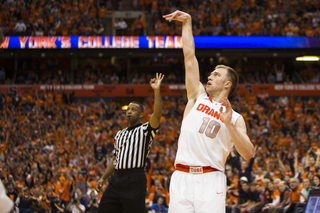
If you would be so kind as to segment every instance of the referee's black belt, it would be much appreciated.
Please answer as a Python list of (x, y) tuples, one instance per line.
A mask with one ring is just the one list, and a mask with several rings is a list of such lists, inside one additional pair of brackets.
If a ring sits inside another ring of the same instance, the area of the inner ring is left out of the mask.
[(116, 169), (115, 172), (116, 174), (120, 174), (120, 175), (124, 174), (133, 173), (139, 173), (143, 172), (144, 174), (144, 168), (133, 168), (129, 169)]

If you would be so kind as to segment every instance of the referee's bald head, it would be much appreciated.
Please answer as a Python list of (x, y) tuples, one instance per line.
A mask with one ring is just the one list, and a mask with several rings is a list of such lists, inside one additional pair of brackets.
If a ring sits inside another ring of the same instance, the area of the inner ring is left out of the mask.
[(144, 108), (142, 104), (138, 102), (134, 101), (131, 101), (133, 102), (129, 102), (132, 103), (137, 104), (139, 107), (142, 113), (144, 112)]

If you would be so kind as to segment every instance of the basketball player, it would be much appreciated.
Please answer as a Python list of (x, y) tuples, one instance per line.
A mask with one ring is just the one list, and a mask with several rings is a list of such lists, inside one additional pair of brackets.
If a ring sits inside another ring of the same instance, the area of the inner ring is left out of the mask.
[(238, 113), (232, 110), (231, 105), (227, 98), (231, 95), (236, 88), (238, 81), (238, 77), (235, 71), (231, 68), (223, 65), (219, 65), (213, 70), (208, 78), (206, 91), (200, 80), (198, 63), (195, 54), (195, 49), (192, 32), (191, 16), (184, 12), (180, 11), (176, 11), (163, 17), (170, 22), (173, 20), (182, 22), (182, 40), (186, 71), (186, 85), (188, 101), (184, 113), (178, 144), (178, 148), (175, 163), (176, 171), (173, 173), (170, 186), (170, 196), (169, 213), (175, 213), (180, 212), (187, 213), (195, 212), (208, 213), (217, 212), (221, 213), (225, 212), (226, 185), (226, 177), (224, 174), (224, 165), (227, 157), (233, 145), (244, 159), (248, 161), (252, 158), (254, 152), (254, 148), (246, 132), (246, 127), (243, 117)]

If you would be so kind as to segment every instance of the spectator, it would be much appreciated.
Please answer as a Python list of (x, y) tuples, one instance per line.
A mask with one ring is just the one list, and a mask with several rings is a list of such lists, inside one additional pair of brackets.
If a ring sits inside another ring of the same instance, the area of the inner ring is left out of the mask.
[(161, 188), (157, 188), (155, 192), (154, 191), (153, 205), (157, 204), (155, 205), (157, 205), (159, 197), (160, 198), (162, 198), (161, 206), (162, 205), (164, 205), (164, 207), (168, 208), (168, 204), (166, 202), (166, 198), (164, 193), (163, 193)]
[(307, 153), (305, 167), (306, 171), (313, 171), (317, 173), (318, 173), (319, 168), (318, 163), (315, 158), (312, 151), (313, 151), (313, 147), (311, 147), (308, 151)]
[(57, 198), (56, 200), (50, 201), (52, 202), (51, 205), (51, 212), (54, 213), (63, 213), (65, 212), (65, 208), (64, 203), (63, 205), (61, 199)]
[(237, 212), (238, 213), (247, 211), (250, 203), (250, 191), (249, 187), (248, 182), (244, 181), (243, 183), (242, 181), (241, 187), (239, 191), (238, 202), (238, 204), (233, 211)]
[(87, 207), (87, 201), (86, 199), (82, 193), (82, 192), (80, 188), (76, 188), (75, 199), (75, 200), (79, 200), (80, 201), (80, 205), (81, 203), (86, 209)]
[(19, 36), (25, 35), (24, 34), (25, 31), (26, 33), (26, 29), (27, 29), (25, 24), (21, 18), (19, 21), (20, 22), (17, 22), (14, 28), (13, 28), (17, 34)]
[(230, 153), (234, 166), (238, 169), (239, 173), (238, 178), (239, 176), (239, 182), (238, 180), (239, 186), (240, 189), (241, 187), (241, 181), (240, 181), (242, 177), (245, 177), (246, 182), (250, 183), (251, 181), (251, 177), (252, 167), (254, 162), (254, 158), (251, 158), (249, 164), (244, 160), (243, 160), (240, 165), (238, 158), (235, 153), (235, 149), (232, 149)]
[(95, 197), (94, 199), (90, 201), (88, 205), (89, 213), (97, 213), (98, 211), (99, 203), (98, 205), (98, 201)]
[(284, 208), (286, 213), (293, 213), (296, 206), (300, 201), (301, 189), (302, 189), (299, 185), (299, 180), (296, 178), (290, 178), (290, 180), (289, 182), (291, 191), (290, 192), (290, 203), (286, 206)]
[(105, 31), (104, 24), (101, 22), (100, 21), (96, 29), (94, 29), (95, 34), (101, 36), (105, 35)]
[(41, 202), (42, 201), (34, 198), (31, 198), (30, 204), (31, 208), (31, 213), (45, 213), (45, 209), (42, 205)]
[(266, 211), (270, 213), (275, 213), (279, 211), (280, 208), (283, 212), (283, 208), (290, 202), (288, 202), (290, 193), (290, 189), (289, 189), (284, 181), (280, 181), (279, 185), (280, 197), (280, 202), (274, 206), (272, 208), (269, 204), (270, 211)]
[[(87, 181), (86, 179), (80, 171), (77, 176), (75, 175), (74, 174), (75, 183), (75, 187), (77, 192), (78, 190), (82, 193), (78, 195), (82, 195), (87, 193)], [(86, 205), (85, 206), (86, 208)]]
[(7, 191), (7, 195), (13, 202), (17, 202), (16, 201), (18, 197), (18, 194), (17, 193), (14, 189), (14, 187), (12, 183), (10, 182), (6, 185)]
[(58, 199), (59, 197), (64, 205), (64, 206), (68, 206), (68, 204), (70, 201), (70, 188), (71, 184), (70, 180), (66, 179), (64, 176), (60, 176), (59, 178), (59, 182), (57, 184), (55, 190), (55, 194), (56, 192)]
[(73, 201), (73, 198), (69, 204), (68, 203), (67, 210), (70, 211), (72, 212), (70, 213), (85, 213), (85, 208), (80, 202), (78, 199), (74, 199)]
[(136, 18), (133, 24), (134, 31), (134, 35), (139, 36), (140, 36), (144, 35), (144, 29), (145, 25), (144, 20), (141, 15), (137, 18)]
[(262, 203), (260, 199), (260, 192), (258, 192), (256, 188), (256, 184), (255, 183), (251, 183), (250, 186), (250, 199), (249, 197), (250, 202), (246, 209), (249, 212), (258, 212), (262, 207)]
[[(280, 193), (277, 188), (277, 184), (274, 184), (271, 182), (267, 184), (267, 188), (266, 193), (267, 191), (266, 197), (268, 202), (266, 203), (262, 209), (262, 212), (268, 212), (270, 208), (272, 208), (276, 206), (280, 201)], [(280, 180), (279, 179), (275, 179), (274, 182), (280, 182)], [(268, 193), (270, 193), (269, 196), (268, 198)]]
[(31, 196), (30, 198), (30, 192), (28, 188), (24, 188), (22, 191), (22, 192), (19, 197), (18, 205), (19, 211), (21, 213), (31, 213), (30, 200)]
[(119, 18), (121, 19), (116, 19), (115, 23), (116, 35), (120, 36), (124, 36), (127, 35), (126, 32), (127, 27), (127, 23), (122, 19), (124, 18)]
[(303, 182), (303, 189), (301, 190), (300, 197), (300, 203), (305, 203), (308, 197), (309, 193), (309, 192), (311, 189), (311, 182), (309, 178), (304, 178), (302, 184)]
[(316, 174), (314, 175), (312, 181), (313, 179), (312, 189), (320, 189), (320, 175)]
[(156, 203), (152, 205), (151, 210), (152, 213), (165, 213), (167, 212), (165, 206), (163, 205), (164, 201), (164, 198), (162, 197), (158, 197), (157, 201)]
[(63, 92), (63, 100), (65, 104), (69, 104), (73, 103), (74, 92), (74, 90), (71, 94), (70, 91), (65, 92), (67, 93)]

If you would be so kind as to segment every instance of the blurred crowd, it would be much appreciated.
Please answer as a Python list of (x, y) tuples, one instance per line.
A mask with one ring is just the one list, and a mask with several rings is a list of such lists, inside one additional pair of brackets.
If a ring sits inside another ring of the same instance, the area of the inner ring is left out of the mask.
[[(118, 57), (100, 58), (96, 59), (92, 58), (77, 58), (75, 64), (74, 71), (71, 72), (70, 61), (60, 58), (34, 58), (31, 60), (27, 58), (23, 58), (19, 59), (17, 75), (15, 75), (13, 60), (0, 59), (0, 84), (23, 84), (27, 85), (42, 84), (95, 84), (99, 85), (114, 84), (144, 84), (149, 82), (153, 73), (157, 72), (166, 74), (165, 83), (173, 83), (177, 84), (184, 83), (184, 67), (182, 58), (162, 56), (164, 57), (132, 58), (129, 62), (127, 58)], [(241, 84), (249, 83), (250, 84), (298, 84), (307, 83), (316, 84), (320, 83), (320, 70), (317, 62), (299, 63), (292, 63), (292, 59), (280, 58), (267, 59), (265, 58), (244, 58), (241, 60), (230, 61), (227, 57), (222, 60), (216, 57), (200, 57), (199, 62), (201, 82), (206, 82), (214, 64), (225, 64), (234, 68), (237, 72), (239, 76), (239, 80)]]
[(105, 19), (106, 13), (119, 8), (120, 0), (65, 0), (61, 1), (55, 0), (50, 1), (44, 0), (0, 0), (0, 6), (1, 10), (0, 23), (5, 35), (12, 36), (56, 36), (60, 35), (64, 36), (68, 35), (105, 35)]
[[(320, 37), (320, 5), (318, 0), (303, 0), (299, 1), (285, 0), (280, 1), (274, 0), (248, 0), (244, 1), (238, 0), (219, 1), (205, 0), (192, 1), (188, 0), (176, 0), (172, 1), (164, 0), (134, 0), (132, 3), (132, 10), (140, 10), (152, 15), (152, 20), (153, 30), (155, 35), (181, 35), (181, 24), (174, 22), (168, 23), (161, 16), (170, 13), (178, 9), (190, 13), (193, 19), (193, 27), (194, 35), (221, 36), (295, 36)], [(122, 9), (122, 0), (66, 0), (60, 1), (54, 0), (50, 1), (42, 0), (20, 0), (16, 1), (10, 0), (1, 0), (0, 5), (2, 11), (0, 19), (0, 25), (4, 30), (5, 35), (26, 35), (41, 36), (70, 35), (105, 35), (105, 26), (112, 23), (105, 23), (105, 19), (106, 13)], [(117, 35), (122, 32), (124, 36), (129, 32), (133, 35), (144, 35), (143, 29), (145, 26), (144, 19), (137, 18), (132, 26), (135, 30), (131, 31), (117, 31)], [(116, 24), (116, 29), (119, 29)]]
[(144, 8), (152, 13), (153, 17), (154, 29), (156, 35), (181, 35), (181, 24), (176, 22), (166, 22), (162, 17), (163, 14), (168, 14), (178, 9), (189, 13), (192, 17), (194, 35), (209, 36), (295, 36), (320, 37), (320, 3), (316, 0), (300, 1), (284, 0), (280, 1), (274, 0), (250, 0), (243, 1), (239, 0), (219, 1), (213, 1), (207, 0), (195, 1), (181, 0), (171, 1), (154, 0), (145, 2), (137, 8)]
[[(6, 93), (1, 93), (0, 100), (0, 164), (0, 178), (6, 188), (8, 196), (16, 203), (15, 212), (19, 209), (19, 213), (30, 212), (96, 212), (101, 195), (94, 190), (95, 185), (105, 170), (113, 153), (113, 140), (117, 131), (127, 126), (126, 117), (121, 104), (113, 99), (102, 99), (94, 101), (75, 101), (72, 91), (48, 91), (31, 92), (12, 96)], [(245, 162), (234, 149), (226, 162), (226, 172), (228, 188), (226, 212), (265, 212), (269, 209), (287, 208), (293, 203), (303, 203), (311, 187), (319, 187), (320, 137), (319, 131), (320, 119), (320, 99), (316, 97), (297, 97), (293, 96), (270, 97), (265, 91), (260, 94), (255, 94), (248, 88), (243, 96), (236, 95), (230, 100), (234, 110), (240, 112), (244, 118), (248, 127), (248, 134), (255, 147), (255, 155), (250, 162)], [(185, 96), (179, 97), (163, 97), (163, 112), (160, 129), (155, 138), (145, 170), (147, 181), (146, 209), (167, 209), (169, 202), (169, 189), (171, 175), (174, 171), (174, 162), (181, 121), (186, 101)], [(148, 121), (152, 113), (153, 97), (147, 97), (142, 101), (145, 108), (143, 121)]]

